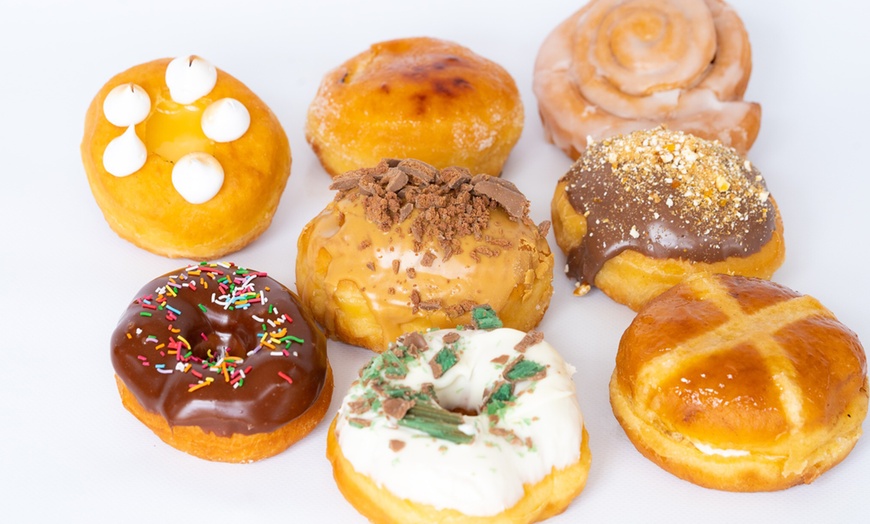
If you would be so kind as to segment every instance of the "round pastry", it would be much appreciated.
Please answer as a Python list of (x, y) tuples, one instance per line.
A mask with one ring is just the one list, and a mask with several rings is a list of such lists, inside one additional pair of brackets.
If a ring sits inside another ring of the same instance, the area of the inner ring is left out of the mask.
[(112, 78), (96, 95), (87, 111), (81, 154), (92, 192), (110, 227), (122, 238), (161, 256), (207, 259), (237, 251), (258, 237), (270, 224), (290, 173), (291, 155), (287, 138), (274, 113), (244, 84), (195, 55), (171, 59), (162, 59), (136, 66)]
[(744, 154), (752, 145), (759, 131), (761, 112), (760, 104), (742, 101), (751, 72), (751, 51), (747, 33), (737, 13), (722, 0), (667, 0), (652, 2), (641, 0), (593, 0), (558, 26), (542, 44), (535, 64), (533, 86), (547, 138), (575, 159), (587, 148), (587, 136), (596, 141), (612, 136), (649, 128), (662, 124), (712, 140), (716, 139)]
[(384, 160), (375, 167), (356, 170), (336, 179), (331, 187), (340, 191), (332, 202), (304, 228), (298, 240), (297, 285), (301, 299), (328, 337), (381, 352), (402, 333), (469, 323), (473, 306), (488, 304), (497, 312), (506, 326), (526, 331), (538, 325), (547, 308), (552, 294), (553, 257), (546, 239), (547, 221), (537, 227), (528, 215), (528, 201), (511, 182), (486, 175), (471, 176), (467, 169), (452, 167), (439, 170), (418, 160)]
[(408, 38), (378, 43), (328, 73), (324, 78), (309, 108), (305, 136), (327, 172), (336, 176), (351, 170), (374, 165), (383, 158), (416, 158), (440, 168), (462, 166), (473, 172), (499, 176), (511, 150), (520, 137), (524, 120), (524, 111), (519, 92), (513, 79), (502, 67), (455, 43), (429, 38)]
[(629, 438), (642, 454), (674, 475), (705, 487), (733, 491), (771, 491), (811, 482), (846, 457), (861, 434), (868, 407), (867, 359), (858, 338), (815, 299), (766, 280), (726, 275), (697, 275), (654, 299), (641, 310), (620, 341), (610, 392), (613, 411)]
[(333, 378), (327, 358), (325, 338), (298, 303), (296, 295), (265, 274), (226, 263), (200, 263), (157, 278), (145, 286), (123, 315), (111, 339), (111, 356), (123, 405), (170, 446), (204, 459), (227, 462), (250, 462), (277, 454), (309, 433), (324, 417), (332, 396)]
[(354, 381), (328, 433), (327, 451), (338, 487), (351, 504), (374, 523), (501, 522), (532, 523), (562, 512), (585, 486), (591, 458), (588, 441), (571, 376), (574, 371), (537, 332), (527, 333), (506, 328), (489, 331), (462, 329), (407, 334), (390, 350), (374, 358)]
[(691, 135), (659, 127), (593, 143), (558, 183), (552, 203), (552, 213), (556, 242), (567, 256), (566, 274), (578, 281), (576, 294), (583, 294), (593, 284), (615, 300), (637, 310), (648, 300), (668, 289), (690, 274), (703, 272), (737, 274), (768, 279), (782, 263), (785, 253), (781, 216), (757, 168), (730, 148)]

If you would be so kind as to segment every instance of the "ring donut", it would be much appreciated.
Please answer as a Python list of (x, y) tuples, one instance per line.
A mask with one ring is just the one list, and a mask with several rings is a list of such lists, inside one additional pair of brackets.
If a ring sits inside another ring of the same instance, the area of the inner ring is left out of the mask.
[(249, 462), (275, 455), (306, 435), (322, 420), (330, 402), (333, 386), (331, 370), (327, 359), (325, 338), (299, 306), (297, 296), (267, 275), (226, 263), (201, 263), (160, 277), (145, 285), (123, 315), (111, 339), (111, 356), (122, 401), (125, 407), (169, 445), (204, 459), (228, 462)]
[(258, 237), (270, 224), (290, 173), (291, 157), (288, 139), (279, 121), (263, 101), (244, 84), (196, 55), (171, 59), (162, 59), (135, 66), (115, 76), (98, 92), (88, 109), (81, 149), (83, 163), (93, 195), (111, 228), (122, 238), (158, 255), (206, 260), (237, 251)]
[(408, 334), (365, 366), (351, 387), (329, 431), (327, 452), (339, 487), (349, 502), (374, 523), (470, 522), (504, 522), (531, 523), (559, 513), (583, 490), (590, 462), (587, 438), (571, 377), (573, 370), (538, 333), (501, 328), (491, 330), (453, 329)]

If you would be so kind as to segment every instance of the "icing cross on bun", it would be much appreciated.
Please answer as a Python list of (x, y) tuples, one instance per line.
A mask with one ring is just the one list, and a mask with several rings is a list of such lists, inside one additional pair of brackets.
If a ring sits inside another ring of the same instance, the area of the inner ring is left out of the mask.
[(616, 301), (637, 309), (690, 274), (702, 272), (724, 273), (767, 278), (781, 265), (785, 255), (783, 228), (779, 211), (758, 169), (731, 148), (691, 135), (659, 127), (593, 143), (557, 185), (552, 204), (552, 213), (556, 242), (567, 256), (566, 274), (577, 280), (578, 295), (595, 285)]
[(542, 44), (535, 63), (533, 87), (547, 138), (575, 160), (586, 149), (588, 137), (596, 141), (615, 135), (653, 127), (661, 124), (709, 139), (715, 139), (745, 154), (755, 141), (760, 125), (761, 111), (760, 104), (742, 101), (752, 67), (751, 50), (745, 27), (736, 12), (722, 0), (592, 0), (554, 29)]
[(277, 118), (262, 101), (242, 83), (198, 56), (186, 56), (143, 63), (115, 76), (97, 93), (87, 112), (81, 152), (90, 187), (110, 227), (122, 237), (147, 250), (164, 256), (209, 259), (239, 250), (260, 235), (269, 226), (290, 173), (291, 158), (288, 140)]
[(417, 37), (379, 42), (345, 62), (325, 75), (309, 108), (305, 128), (306, 138), (327, 172), (334, 177), (351, 170), (370, 166), (387, 157), (416, 158), (440, 168), (462, 166), (473, 172), (499, 176), (512, 149), (520, 137), (524, 121), (524, 110), (519, 91), (512, 77), (504, 68), (458, 44), (440, 39)]
[[(584, 487), (591, 459), (586, 433), (571, 376), (574, 371), (545, 340), (542, 333), (498, 328), (497, 317), (490, 330), (463, 328), (405, 334), (391, 349), (371, 359), (350, 388), (328, 433), (327, 451), (337, 484), (344, 495), (365, 517), (376, 523), (485, 522), (533, 523), (562, 512)], [(481, 315), (481, 321), (492, 322), (492, 315)]]
[(609, 392), (614, 413), (634, 446), (652, 461), (678, 477), (709, 488), (733, 491), (771, 491), (811, 482), (846, 457), (862, 433), (861, 426), (868, 409), (867, 359), (858, 337), (815, 299), (765, 280), (721, 275), (696, 275), (647, 303), (621, 338)]
[(334, 180), (332, 188), (338, 191), (335, 200), (304, 228), (298, 240), (297, 285), (302, 301), (331, 338), (381, 352), (403, 332), (468, 323), (474, 305), (490, 304), (507, 326), (526, 331), (536, 326), (547, 309), (552, 292), (553, 256), (546, 241), (547, 221), (539, 227), (528, 217), (529, 201), (511, 182), (486, 175), (472, 175), (466, 168), (450, 167), (441, 170), (415, 159), (389, 159), (373, 167), (352, 171)]
[(299, 306), (297, 296), (266, 274), (226, 263), (201, 263), (164, 275), (145, 285), (121, 318), (111, 340), (111, 357), (124, 406), (169, 445), (204, 459), (228, 462), (249, 462), (275, 455), (306, 435), (322, 420), (329, 405), (333, 386), (324, 335)]

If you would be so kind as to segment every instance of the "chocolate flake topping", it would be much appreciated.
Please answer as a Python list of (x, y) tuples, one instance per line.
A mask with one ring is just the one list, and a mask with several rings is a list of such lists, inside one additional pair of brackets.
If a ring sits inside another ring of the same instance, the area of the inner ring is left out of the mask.
[(399, 398), (388, 398), (383, 403), (383, 409), (385, 414), (398, 420), (402, 419), (406, 414), (408, 410), (412, 408), (415, 404), (415, 400), (407, 400)]
[(416, 356), (421, 351), (428, 349), (428, 345), (424, 337), (418, 332), (411, 332), (403, 336), (403, 343), (408, 349), (409, 353)]
[(450, 347), (444, 347), (430, 360), (429, 365), (432, 370), (434, 378), (439, 378), (447, 371), (451, 368), (459, 361), (455, 350)]
[(475, 328), (480, 329), (494, 329), (503, 327), (504, 326), (491, 306), (487, 305), (482, 305), (472, 309), (472, 321)]
[(546, 367), (536, 362), (525, 359), (521, 356), (503, 372), (503, 376), (510, 382), (515, 382), (523, 380), (540, 380), (546, 376)]
[(515, 350), (521, 353), (525, 352), (528, 348), (541, 342), (544, 337), (543, 333), (535, 330), (532, 330), (526, 334), (522, 340), (515, 346)]
[(461, 431), (459, 427), (464, 421), (462, 415), (450, 412), (436, 405), (427, 403), (417, 403), (405, 413), (404, 417), (398, 421), (399, 425), (414, 428), (433, 437), (450, 441), (459, 444), (472, 442), (474, 437)]
[(458, 333), (454, 332), (450, 332), (443, 335), (442, 340), (445, 344), (451, 344), (459, 340), (460, 339), (460, 335)]
[(415, 243), (415, 249), (420, 249), (426, 240), (436, 240), (445, 252), (445, 258), (461, 252), (460, 238), (470, 235), (480, 238), (489, 221), (490, 208), (501, 206), (513, 221), (531, 221), (528, 216), (529, 202), (513, 183), (487, 175), (472, 175), (466, 168), (450, 167), (441, 170), (416, 159), (387, 159), (372, 167), (352, 171), (335, 178), (330, 188), (339, 191), (336, 200), (362, 194), (366, 217), (383, 231), (387, 231), (408, 219), (414, 210), (418, 212), (410, 227)]
[(489, 362), (499, 365), (503, 365), (507, 363), (509, 359), (509, 356), (505, 354), (494, 358)]
[(394, 452), (398, 452), (402, 450), (405, 446), (405, 442), (400, 440), (395, 439), (391, 439), (389, 442), (389, 446), (392, 451)]

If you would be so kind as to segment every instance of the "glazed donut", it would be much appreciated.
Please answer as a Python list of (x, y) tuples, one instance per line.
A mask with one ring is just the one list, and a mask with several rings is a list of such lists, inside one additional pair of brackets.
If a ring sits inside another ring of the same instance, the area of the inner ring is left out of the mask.
[(696, 275), (649, 302), (639, 313), (621, 339), (610, 387), (612, 409), (632, 443), (643, 455), (676, 476), (708, 488), (733, 491), (770, 491), (810, 482), (845, 458), (860, 437), (869, 402), (866, 357), (858, 338), (815, 299), (762, 279), (723, 275)]
[(528, 331), (537, 325), (547, 309), (552, 292), (553, 257), (546, 239), (547, 222), (537, 227), (528, 215), (528, 201), (511, 182), (486, 175), (471, 176), (468, 170), (453, 167), (439, 170), (416, 159), (382, 161), (375, 167), (352, 171), (336, 179), (331, 187), (339, 191), (334, 201), (302, 229), (298, 242), (296, 274), (300, 297), (328, 337), (381, 352), (402, 333), (436, 327), (450, 327), (469, 322), (473, 306), (487, 304), (493, 307), (507, 327)]
[(98, 92), (88, 109), (81, 149), (84, 167), (94, 196), (110, 227), (122, 238), (161, 256), (209, 259), (237, 251), (258, 237), (270, 224), (290, 173), (291, 155), (287, 138), (275, 114), (244, 84), (195, 55), (161, 60), (138, 65), (114, 77)]
[(653, 2), (638, 0), (593, 0), (558, 26), (543, 42), (535, 62), (533, 88), (547, 138), (575, 160), (586, 149), (588, 136), (595, 141), (665, 124), (672, 128), (720, 142), (745, 154), (754, 142), (760, 127), (761, 111), (760, 104), (742, 101), (752, 68), (751, 49), (745, 28), (737, 13), (722, 0), (672, 0)]
[(468, 329), (444, 330), (408, 334), (361, 370), (359, 379), (353, 383), (328, 433), (327, 453), (340, 491), (357, 510), (374, 523), (489, 522), (532, 523), (562, 512), (585, 486), (591, 458), (588, 441), (571, 376), (574, 371), (538, 333), (502, 328), (488, 331)]
[(780, 213), (757, 168), (730, 148), (690, 135), (660, 127), (594, 143), (558, 183), (552, 203), (552, 214), (556, 242), (567, 256), (566, 274), (578, 280), (576, 294), (584, 294), (593, 284), (615, 300), (637, 310), (648, 300), (668, 289), (690, 274), (702, 272), (723, 273), (769, 278), (782, 263), (785, 253)]
[(299, 308), (297, 296), (266, 274), (225, 263), (200, 263), (157, 278), (145, 286), (123, 314), (111, 340), (111, 356), (123, 405), (168, 445), (203, 459), (227, 462), (251, 462), (275, 455), (308, 434), (324, 417), (333, 391), (332, 373), (327, 358), (325, 338), (303, 309)]
[(306, 138), (327, 172), (334, 177), (348, 171), (373, 165), (383, 158), (416, 158), (440, 168), (462, 166), (473, 172), (499, 176), (510, 152), (520, 137), (524, 121), (524, 111), (519, 92), (513, 79), (502, 67), (455, 43), (429, 38), (406, 38), (377, 43), (328, 73), (324, 78), (309, 108), (306, 125)]

